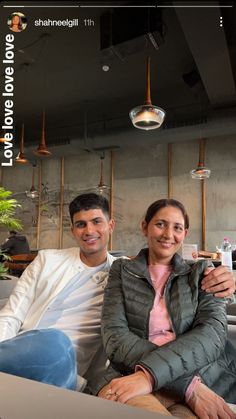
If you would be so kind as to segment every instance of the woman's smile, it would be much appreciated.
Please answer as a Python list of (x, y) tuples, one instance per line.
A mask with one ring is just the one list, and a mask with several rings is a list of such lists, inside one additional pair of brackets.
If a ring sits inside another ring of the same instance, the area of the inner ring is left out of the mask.
[(167, 248), (169, 248), (175, 244), (175, 243), (165, 241), (159, 240), (156, 241), (160, 243), (162, 247)]

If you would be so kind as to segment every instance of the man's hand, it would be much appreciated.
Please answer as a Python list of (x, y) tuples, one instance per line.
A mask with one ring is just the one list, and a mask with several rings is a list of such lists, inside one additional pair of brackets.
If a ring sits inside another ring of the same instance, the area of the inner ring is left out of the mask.
[(228, 406), (226, 402), (219, 396), (202, 383), (199, 383), (195, 388), (188, 402), (189, 406), (200, 419), (235, 419), (236, 415)]
[(233, 273), (229, 271), (227, 267), (221, 265), (216, 268), (209, 267), (205, 269), (204, 273), (206, 276), (202, 279), (201, 287), (205, 292), (212, 293), (217, 297), (221, 298), (231, 296), (235, 291), (235, 279)]
[(148, 394), (150, 393), (150, 383), (144, 372), (139, 371), (124, 377), (114, 379), (99, 392), (98, 396), (105, 399), (110, 400), (117, 401), (122, 403), (126, 403), (130, 398), (137, 396)]

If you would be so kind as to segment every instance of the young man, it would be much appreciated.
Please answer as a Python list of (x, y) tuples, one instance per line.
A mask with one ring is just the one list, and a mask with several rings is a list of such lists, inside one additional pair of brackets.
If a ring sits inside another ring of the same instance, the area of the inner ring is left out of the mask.
[[(114, 259), (107, 251), (108, 239), (114, 228), (114, 220), (109, 218), (109, 203), (103, 196), (91, 193), (78, 196), (71, 202), (69, 208), (71, 219), (71, 231), (78, 244), (76, 248), (57, 250), (42, 250), (21, 276), (6, 305), (0, 312), (0, 371), (71, 389), (76, 389), (77, 371), (81, 378), (81, 392), (88, 380), (96, 380), (104, 371), (106, 360), (102, 345), (100, 330), (101, 311), (103, 299), (103, 293), (107, 280), (109, 270)], [(218, 295), (230, 295), (234, 290), (233, 275), (223, 267), (219, 267), (206, 276), (204, 286), (210, 292), (224, 291)]]
[[(74, 199), (69, 206), (72, 233), (78, 243), (78, 247), (60, 250), (42, 250), (35, 259), (24, 272), (17, 284), (5, 307), (0, 311), (0, 371), (74, 389), (76, 385), (77, 373), (81, 376), (92, 379), (92, 375), (101, 369), (104, 370), (106, 360), (102, 348), (102, 343), (100, 335), (100, 322), (104, 288), (106, 284), (108, 272), (114, 259), (107, 251), (107, 244), (114, 227), (114, 220), (109, 220), (109, 207), (108, 202), (104, 197), (94, 194), (84, 194)], [(75, 363), (75, 351), (77, 356), (77, 370)], [(91, 364), (97, 368), (93, 368), (89, 369)]]

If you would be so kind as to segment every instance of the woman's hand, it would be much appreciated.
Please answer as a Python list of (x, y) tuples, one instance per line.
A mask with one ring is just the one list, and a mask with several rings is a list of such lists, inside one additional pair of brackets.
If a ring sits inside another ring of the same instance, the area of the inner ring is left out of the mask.
[(149, 394), (151, 391), (150, 387), (150, 383), (144, 372), (140, 371), (139, 371), (127, 376), (114, 379), (106, 386), (99, 392), (98, 396), (105, 399), (116, 401), (123, 403), (126, 403), (130, 398), (141, 395)]
[(200, 419), (235, 419), (236, 415), (228, 406), (226, 402), (219, 396), (202, 383), (199, 383), (195, 388), (188, 402), (189, 406)]
[(227, 267), (221, 265), (216, 268), (209, 267), (205, 269), (204, 274), (206, 275), (203, 279), (201, 284), (201, 288), (207, 292), (212, 293), (217, 297), (227, 297), (232, 295), (235, 291), (235, 279), (233, 273), (229, 271)]

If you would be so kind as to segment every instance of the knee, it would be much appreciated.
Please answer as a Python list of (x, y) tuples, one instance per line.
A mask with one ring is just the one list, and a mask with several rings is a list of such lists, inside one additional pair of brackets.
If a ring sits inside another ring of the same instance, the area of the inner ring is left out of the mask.
[(68, 345), (69, 347), (71, 344), (71, 342), (67, 335), (63, 332), (62, 331), (57, 329), (50, 328), (48, 329), (41, 329), (33, 331), (31, 332), (34, 332), (38, 334), (39, 338), (43, 340), (49, 344), (52, 342), (55, 344), (55, 343)]
[[(52, 377), (53, 377), (51, 382), (56, 385), (73, 390), (77, 389), (76, 388), (77, 374), (76, 353), (71, 341), (67, 335), (61, 331), (56, 329), (47, 329), (39, 331), (39, 335), (40, 345), (44, 346), (44, 357), (46, 361), (47, 368), (51, 370)], [(47, 349), (45, 355), (45, 348)]]
[(57, 329), (50, 328), (48, 329), (40, 329), (32, 330), (21, 335), (18, 337), (22, 336), (22, 337), (27, 335), (27, 338), (32, 338), (32, 340), (41, 342), (42, 345), (45, 345), (45, 347), (49, 347), (57, 345), (60, 347), (60, 346), (69, 347), (73, 345), (67, 335), (63, 332)]
[[(76, 358), (74, 349), (71, 341), (66, 334), (59, 330), (50, 328), (48, 329), (40, 329), (32, 330), (17, 336), (18, 344), (22, 340), (22, 346), (25, 352), (27, 346), (29, 352), (34, 353), (40, 355), (43, 359), (47, 358), (48, 360), (56, 358), (62, 361), (76, 364)], [(25, 344), (28, 343), (28, 345)]]
[(59, 330), (55, 329), (42, 329), (44, 330), (39, 330), (39, 334), (38, 338), (40, 339), (41, 343), (44, 347), (49, 349), (51, 348), (56, 349), (57, 354), (61, 353), (62, 356), (67, 355), (71, 353), (73, 360), (75, 359), (75, 352), (71, 341), (67, 335), (63, 332)]

